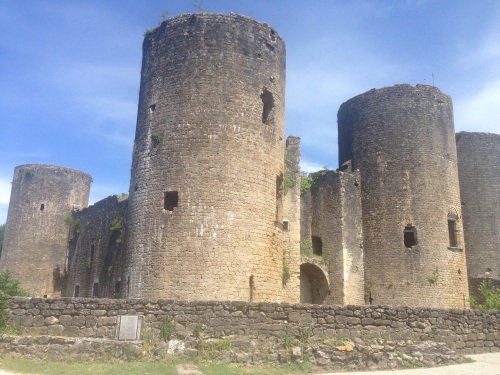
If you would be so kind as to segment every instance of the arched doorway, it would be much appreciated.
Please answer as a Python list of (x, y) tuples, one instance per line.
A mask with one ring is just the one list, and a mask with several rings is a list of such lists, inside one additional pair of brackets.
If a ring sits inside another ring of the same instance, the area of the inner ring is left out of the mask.
[(329, 285), (327, 277), (323, 269), (312, 263), (302, 263), (300, 267), (300, 303), (307, 303), (322, 304), (328, 294), (329, 289)]

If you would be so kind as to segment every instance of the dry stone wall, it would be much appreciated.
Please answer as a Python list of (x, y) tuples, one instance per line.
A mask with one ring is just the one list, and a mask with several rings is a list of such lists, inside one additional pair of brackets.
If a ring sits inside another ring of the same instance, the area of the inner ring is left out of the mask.
[(369, 91), (357, 96), (342, 104), (338, 113), (339, 141), (339, 163), (352, 160), (352, 168), (361, 170), (365, 273), (365, 287), (370, 303), (414, 306), (419, 305), (461, 308), (468, 306), (468, 288), (457, 165), (457, 158), (451, 98), (434, 86), (420, 85), (413, 87), (407, 84)]
[(87, 207), (91, 180), (91, 175), (74, 169), (50, 165), (36, 164), (29, 164), (16, 167), (14, 173), (0, 267), (1, 271), (10, 270), (15, 278), (19, 279), (23, 287), (28, 291), (30, 295), (40, 297), (45, 296), (49, 297), (60, 296), (66, 274), (68, 241), (70, 230), (69, 221), (65, 221), (74, 211)]
[[(115, 338), (117, 317), (121, 315), (143, 315), (143, 331), (149, 329), (156, 337), (166, 315), (173, 319), (175, 326), (175, 339), (181, 341), (183, 346), (196, 353), (200, 331), (208, 342), (219, 337), (230, 341), (234, 350), (247, 353), (234, 360), (250, 361), (253, 355), (263, 360), (265, 356), (264, 350), (275, 345), (282, 348), (285, 343), (296, 345), (303, 339), (303, 351), (310, 345), (310, 357), (323, 358), (323, 364), (333, 364), (352, 350), (341, 346), (348, 342), (356, 349), (353, 354), (367, 350), (373, 352), (387, 352), (404, 351), (405, 346), (420, 345), (424, 342), (441, 343), (444, 349), (466, 354), (499, 351), (500, 345), (500, 312), (451, 309), (439, 309), (414, 307), (317, 305), (305, 304), (204, 301), (199, 302), (135, 299), (123, 300), (72, 298), (45, 299), (16, 297), (11, 299), (10, 311), (11, 321), (23, 327), (26, 334), (109, 339)], [(318, 344), (330, 347), (328, 355), (318, 353)], [(289, 352), (285, 350), (281, 355), (288, 356)], [(418, 350), (414, 346), (410, 353)]]
[(123, 250), (125, 238), (126, 216), (128, 203), (127, 199), (122, 201), (115, 195), (102, 200), (79, 212), (73, 214), (73, 218), (79, 222), (79, 233), (73, 233), (69, 243), (68, 274), (62, 296), (120, 298), (122, 288), (127, 288), (127, 284), (121, 280)]
[(464, 231), (464, 237), (467, 249), (466, 253), (470, 294), (478, 300), (480, 297), (478, 288), (482, 280), (489, 279), (500, 287), (500, 256), (499, 252), (500, 234), (500, 134), (461, 132), (456, 134), (458, 161), (458, 167), (463, 215)]
[(179, 15), (164, 22), (144, 39), (137, 127), (134, 146), (128, 216), (128, 234), (126, 260), (122, 280), (130, 280), (129, 297), (169, 298), (192, 300), (203, 300), (278, 301), (282, 298), (283, 216), (285, 45), (279, 35), (268, 25), (243, 16), (203, 13)]

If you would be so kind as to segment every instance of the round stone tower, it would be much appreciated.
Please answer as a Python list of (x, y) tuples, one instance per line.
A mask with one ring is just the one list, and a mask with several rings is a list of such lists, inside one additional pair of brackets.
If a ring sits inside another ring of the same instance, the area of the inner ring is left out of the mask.
[(282, 213), (284, 146), (285, 44), (269, 25), (242, 16), (205, 13), (181, 15), (165, 21), (144, 38), (138, 116), (132, 164), (128, 219), (128, 239), (123, 281), (123, 296), (157, 298), (210, 300), (279, 301), (282, 288), (282, 258), (283, 254)]
[(467, 262), (470, 294), (478, 299), (478, 287), (482, 280), (491, 279), (496, 285), (500, 287), (500, 199), (500, 134), (461, 132), (456, 135), (458, 162), (458, 167), (463, 215), (464, 236), (467, 249)]
[(361, 171), (363, 229), (365, 250), (365, 298), (367, 303), (394, 305), (464, 308), (468, 306), (467, 274), (464, 245), (452, 103), (451, 98), (433, 86), (404, 84), (380, 89), (373, 89), (342, 104), (338, 113), (339, 145), (339, 164), (352, 160), (352, 167)]
[(33, 297), (51, 297), (60, 296), (65, 269), (69, 236), (76, 231), (70, 227), (71, 222), (67, 219), (75, 209), (80, 209), (87, 206), (91, 181), (91, 175), (74, 169), (50, 165), (36, 164), (20, 165), (15, 168), (0, 265), (1, 271), (10, 270), (14, 277), (19, 279), (23, 288)]

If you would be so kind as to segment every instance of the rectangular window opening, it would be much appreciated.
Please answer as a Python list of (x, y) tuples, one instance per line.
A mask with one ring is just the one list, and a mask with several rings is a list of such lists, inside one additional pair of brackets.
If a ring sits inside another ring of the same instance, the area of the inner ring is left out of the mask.
[(45, 204), (42, 203), (40, 207), (40, 210), (43, 211), (45, 207)]
[(179, 192), (175, 191), (164, 192), (164, 209), (167, 211), (173, 211), (174, 207), (178, 207), (178, 193)]
[(80, 289), (79, 285), (76, 285), (75, 288), (74, 293), (74, 297), (79, 297), (79, 289)]
[(99, 285), (98, 283), (94, 283), (93, 286), (92, 296), (95, 297), (97, 297), (99, 293), (98, 294), (99, 290)]
[(121, 281), (117, 281), (115, 284), (115, 294), (119, 294), (121, 290)]
[(289, 222), (288, 220), (284, 220), (283, 223), (283, 230), (285, 231), (289, 231)]
[(448, 220), (448, 224), (449, 242), (449, 247), (458, 247), (457, 235), (456, 222), (455, 220)]
[(404, 244), (406, 248), (410, 248), (417, 245), (416, 227), (409, 225), (407, 225), (404, 230)]
[(322, 256), (322, 241), (321, 237), (313, 236), (312, 237), (312, 242), (313, 254), (315, 255)]

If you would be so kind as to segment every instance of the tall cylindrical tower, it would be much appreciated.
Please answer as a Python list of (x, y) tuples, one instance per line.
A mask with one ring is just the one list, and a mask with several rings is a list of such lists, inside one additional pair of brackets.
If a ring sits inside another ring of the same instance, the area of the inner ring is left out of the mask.
[(83, 208), (88, 205), (88, 201), (91, 179), (89, 174), (77, 170), (51, 165), (33, 164), (19, 166), (15, 168), (0, 265), (1, 271), (10, 270), (15, 278), (19, 279), (23, 288), (33, 297), (52, 297), (61, 295), (62, 278), (65, 270), (69, 235), (71, 228), (67, 225), (72, 223), (67, 218), (74, 210)]
[(467, 262), (470, 294), (477, 298), (479, 294), (478, 289), (480, 282), (486, 279), (491, 279), (496, 285), (500, 287), (500, 134), (461, 132), (456, 135), (460, 186), (463, 215), (464, 236), (467, 249)]
[(138, 116), (132, 166), (128, 218), (128, 238), (124, 278), (124, 296), (158, 298), (214, 300), (275, 301), (280, 299), (282, 287), (282, 215), (284, 140), (285, 44), (269, 25), (241, 16), (203, 13), (181, 15), (165, 21), (144, 39)]
[(361, 174), (363, 223), (365, 254), (365, 290), (367, 303), (415, 306), (431, 306), (462, 308), (467, 305), (467, 275), (464, 245), (452, 103), (451, 98), (433, 86), (419, 85), (415, 87), (405, 84), (377, 90), (373, 89), (342, 104), (338, 113), (339, 141), (339, 164), (351, 159), (353, 169), (360, 169)]

